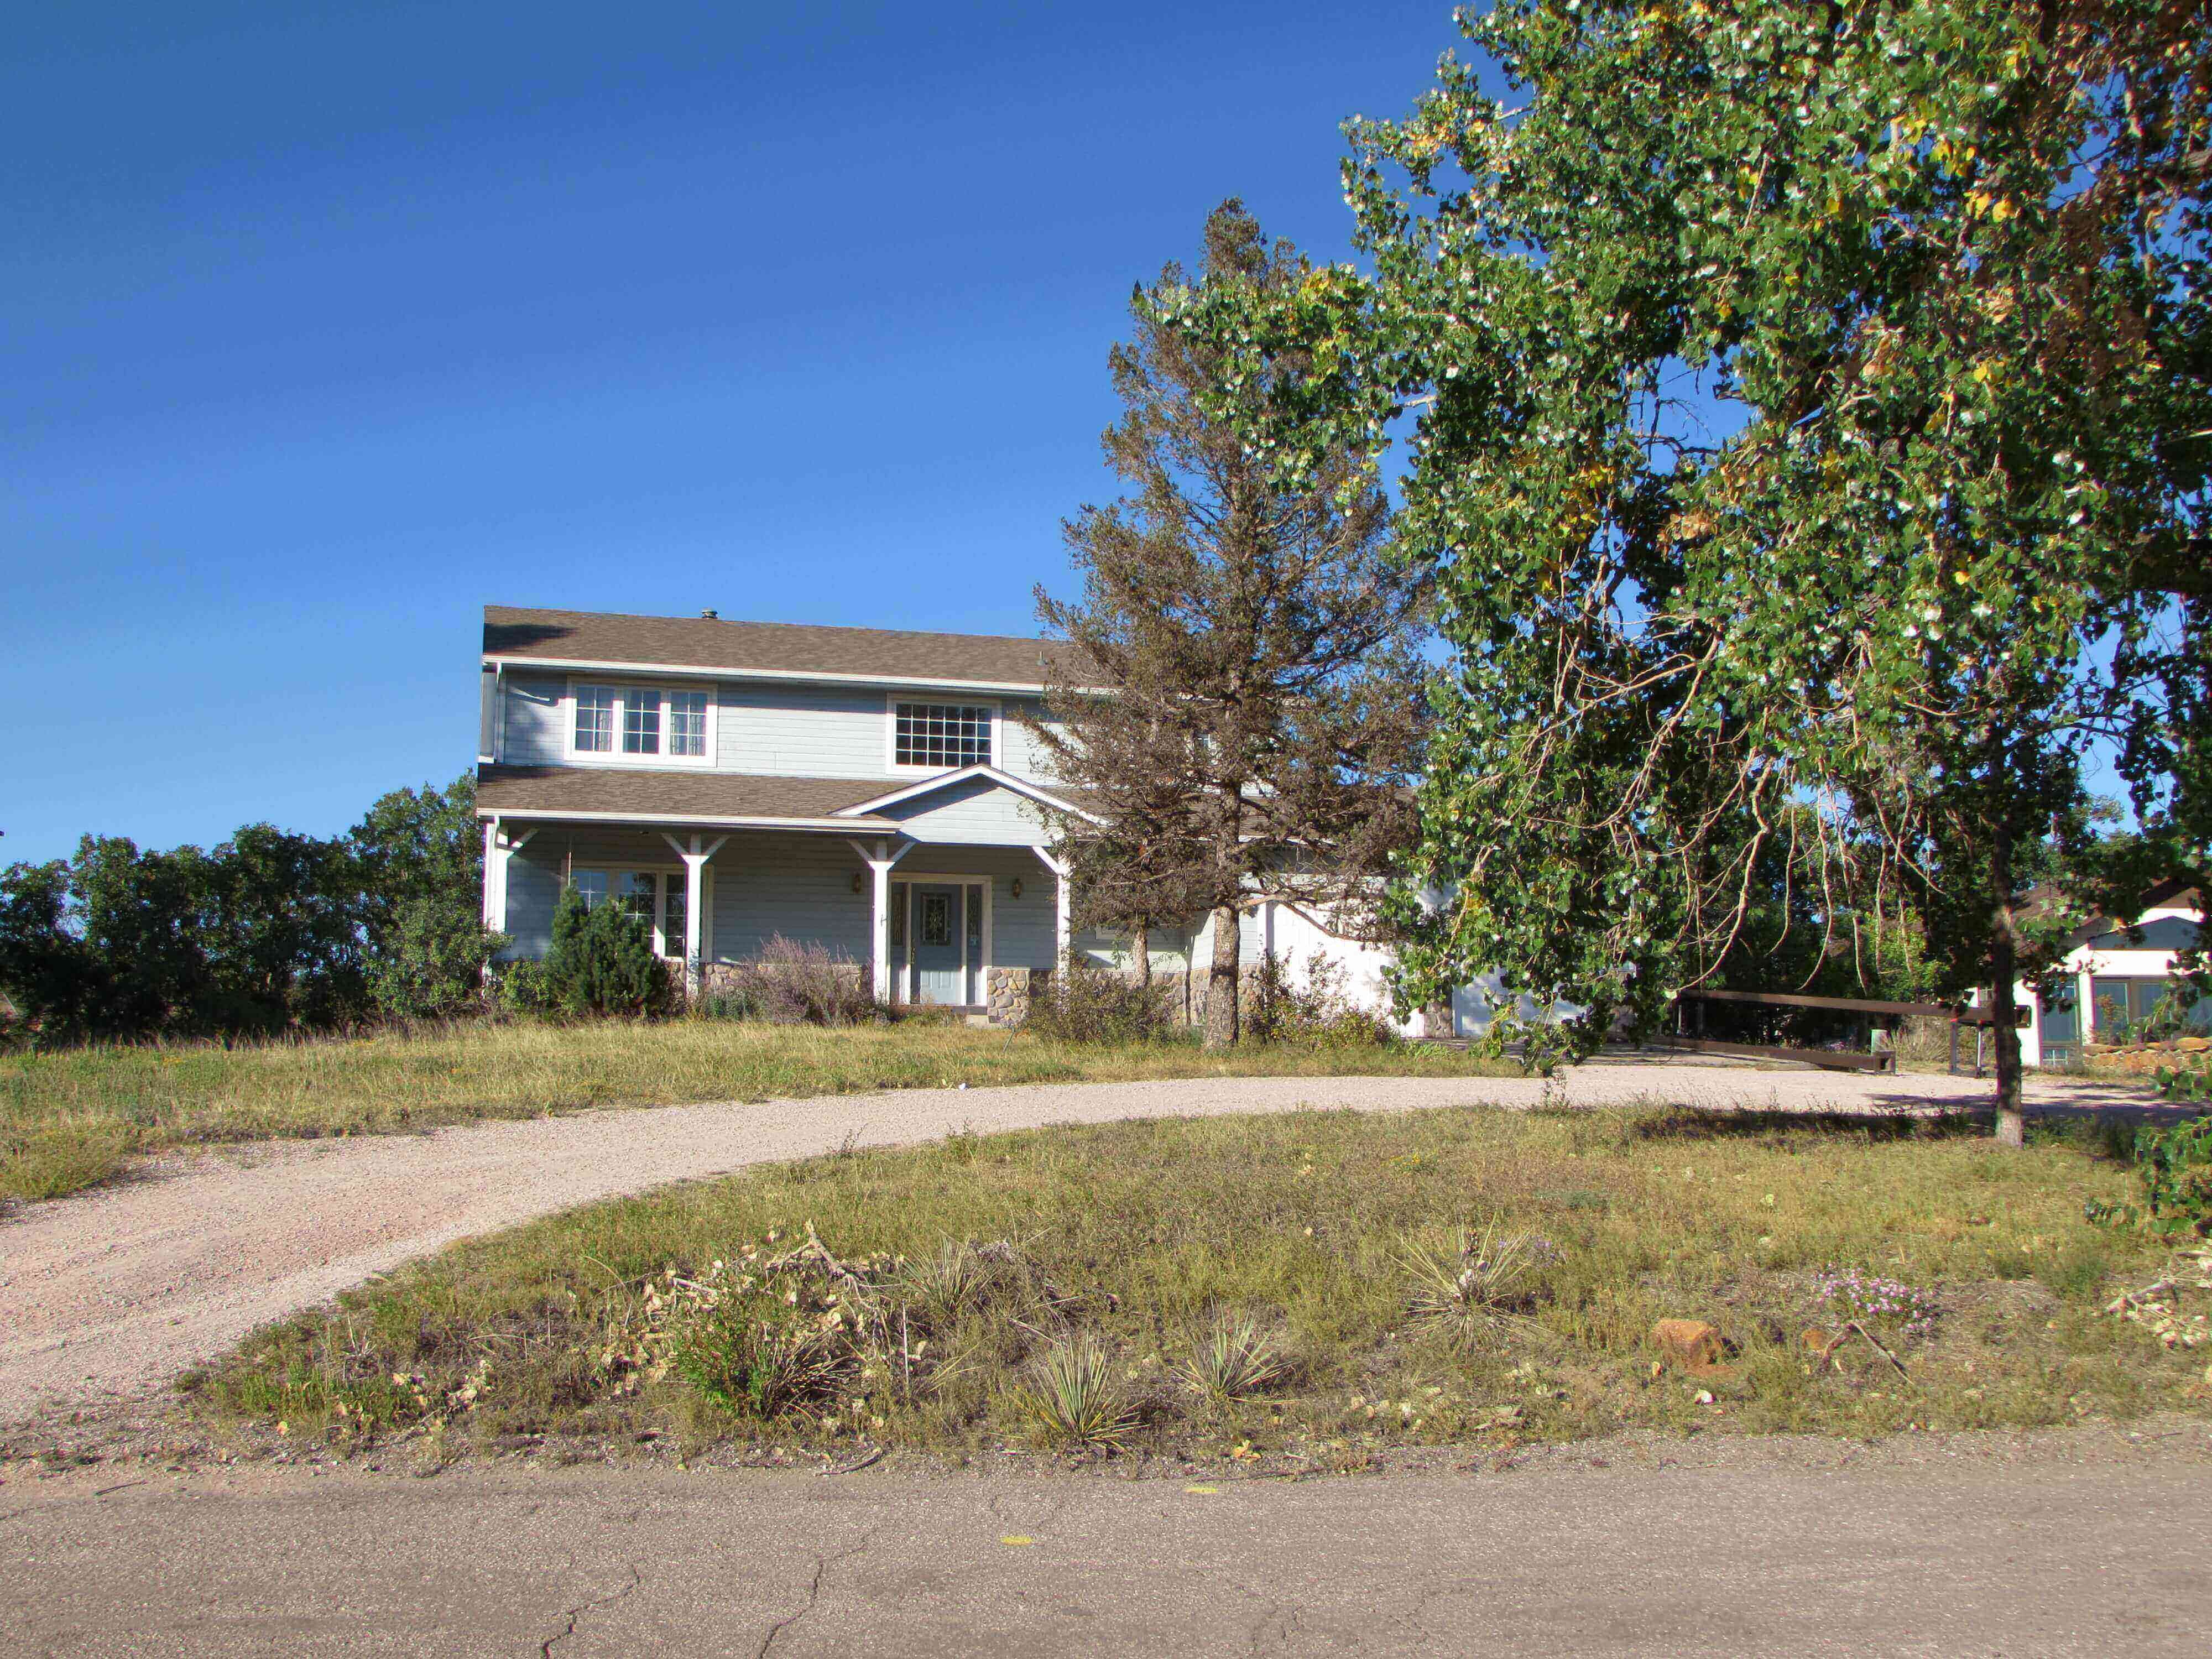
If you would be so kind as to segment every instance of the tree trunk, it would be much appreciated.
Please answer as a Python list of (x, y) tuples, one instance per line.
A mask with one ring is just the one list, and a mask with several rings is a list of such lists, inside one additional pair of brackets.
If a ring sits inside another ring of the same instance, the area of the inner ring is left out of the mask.
[(1218, 908), (1212, 912), (1213, 938), (1206, 1008), (1205, 1048), (1218, 1048), (1234, 1045), (1239, 1039), (1239, 954), (1241, 933), (1239, 913), (1234, 905)]
[(1995, 901), (1991, 958), (1993, 981), (1990, 1003), (1997, 1086), (1995, 1139), (2001, 1145), (2019, 1148), (2025, 1146), (2025, 1125), (2021, 1103), (2021, 1065), (2014, 990), (2017, 966), (2012, 892), (2012, 838), (2009, 826), (1999, 823), (1993, 837), (1991, 870)]
[(1140, 921), (1134, 928), (1132, 945), (1135, 982), (1141, 988), (1150, 988), (1152, 978), (1150, 957), (1149, 921)]

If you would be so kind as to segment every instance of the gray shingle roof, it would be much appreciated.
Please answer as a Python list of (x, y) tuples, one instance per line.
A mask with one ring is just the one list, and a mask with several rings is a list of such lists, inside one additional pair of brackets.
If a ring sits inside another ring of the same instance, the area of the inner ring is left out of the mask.
[(1066, 644), (1036, 639), (486, 606), (483, 650), (487, 655), (800, 674), (876, 677), (908, 680), (1031, 685), (1045, 682), (1048, 663), (1080, 660)]
[[(892, 787), (878, 781), (745, 775), (709, 772), (554, 766), (485, 765), (479, 768), (477, 801), (480, 811), (501, 812), (617, 814), (634, 817), (735, 821), (748, 819), (819, 819), (886, 793)], [(869, 816), (848, 820), (856, 831), (896, 828), (890, 821)]]

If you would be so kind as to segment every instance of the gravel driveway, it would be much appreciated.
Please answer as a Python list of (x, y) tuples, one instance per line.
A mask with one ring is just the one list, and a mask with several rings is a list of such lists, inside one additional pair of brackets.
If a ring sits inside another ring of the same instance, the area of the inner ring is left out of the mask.
[[(16, 1211), (0, 1223), (0, 1424), (27, 1418), (40, 1408), (150, 1390), (185, 1366), (218, 1353), (253, 1328), (453, 1241), (592, 1200), (837, 1148), (921, 1141), (966, 1126), (987, 1131), (1065, 1122), (1328, 1108), (1388, 1110), (1449, 1105), (1533, 1106), (1542, 1096), (1536, 1079), (1357, 1078), (1208, 1079), (906, 1091), (792, 1101), (614, 1110), (454, 1127), (420, 1135), (252, 1145), (155, 1165), (146, 1178)], [(1880, 1077), (1674, 1062), (1587, 1065), (1564, 1079), (1565, 1099), (1581, 1105), (1652, 1100), (1715, 1107), (1881, 1110), (1986, 1104), (1989, 1085), (1934, 1076)]]

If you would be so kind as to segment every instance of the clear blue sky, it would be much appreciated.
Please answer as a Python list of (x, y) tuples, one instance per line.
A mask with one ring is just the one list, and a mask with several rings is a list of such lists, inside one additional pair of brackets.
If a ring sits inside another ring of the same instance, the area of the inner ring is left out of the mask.
[(990, 632), (1030, 631), (1032, 585), (1066, 581), (1059, 520), (1110, 491), (1096, 441), (1114, 410), (1103, 366), (1134, 282), (1194, 252), (1204, 213), (1228, 194), (1321, 258), (1345, 258), (1351, 222), (1337, 193), (1338, 121), (1408, 106), (1456, 38), (1444, 0), (1382, 4), (690, 5), (106, 5), (90, 1), (12, 14), (0, 75), (6, 255), (0, 270), (0, 573), (7, 609), (0, 684), (15, 714), (0, 784), (0, 861), (65, 854), (82, 830), (204, 844), (253, 819), (327, 834), (390, 787), (455, 776), (473, 758), (477, 611), (485, 602)]

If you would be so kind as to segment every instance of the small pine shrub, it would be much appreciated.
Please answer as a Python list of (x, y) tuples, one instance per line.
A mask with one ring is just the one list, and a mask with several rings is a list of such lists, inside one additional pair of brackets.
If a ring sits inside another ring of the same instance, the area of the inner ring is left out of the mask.
[(563, 890), (553, 917), (551, 948), (543, 964), (543, 991), (552, 1012), (571, 1016), (598, 1015), (655, 1016), (667, 1012), (673, 993), (667, 965), (653, 951), (649, 931), (641, 921), (614, 902), (587, 908), (580, 893), (573, 886)]

